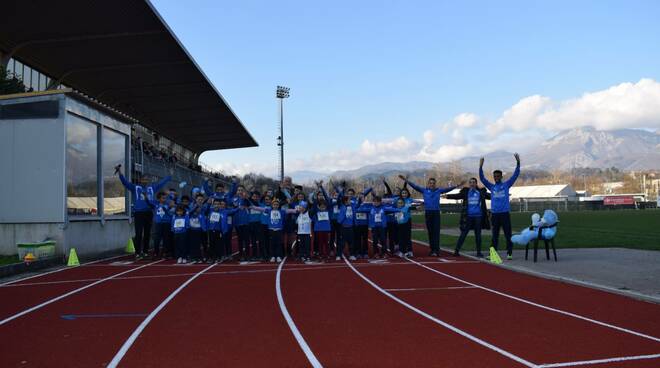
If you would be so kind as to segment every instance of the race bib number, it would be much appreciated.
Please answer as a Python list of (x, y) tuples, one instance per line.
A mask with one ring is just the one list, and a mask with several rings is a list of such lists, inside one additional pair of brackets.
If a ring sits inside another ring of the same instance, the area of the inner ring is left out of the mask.
[(333, 208), (333, 212), (336, 214), (338, 214), (340, 211), (339, 206), (335, 205)]
[(361, 220), (366, 220), (367, 218), (367, 214), (365, 213), (357, 213), (356, 215), (356, 219)]
[(397, 221), (403, 221), (404, 217), (404, 213), (401, 212), (397, 212), (395, 216), (396, 216)]
[(325, 212), (319, 212), (318, 215), (318, 221), (328, 221), (329, 219), (329, 215), (327, 211), (323, 211)]
[(281, 219), (281, 215), (279, 211), (272, 211), (270, 214), (271, 222), (276, 223)]
[(350, 207), (347, 207), (346, 212), (346, 217), (348, 218), (352, 218), (353, 216), (353, 212), (352, 207), (348, 206)]
[(227, 218), (227, 224), (230, 225), (232, 224), (233, 220), (231, 216), (230, 216), (228, 217)]
[(176, 229), (180, 229), (185, 227), (185, 219), (175, 219), (174, 224), (174, 228)]
[(210, 216), (210, 222), (216, 223), (220, 221), (220, 213), (216, 212), (212, 212)]
[(374, 221), (377, 223), (381, 223), (382, 221), (382, 213), (378, 212), (380, 213), (375, 213), (374, 216)]
[(195, 228), (200, 228), (200, 222), (198, 218), (191, 218), (190, 221), (190, 227)]

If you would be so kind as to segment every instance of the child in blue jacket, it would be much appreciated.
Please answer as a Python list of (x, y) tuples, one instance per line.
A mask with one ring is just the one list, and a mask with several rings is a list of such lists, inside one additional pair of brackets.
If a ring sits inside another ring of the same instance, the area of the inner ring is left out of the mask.
[(171, 227), (174, 239), (177, 260), (177, 264), (183, 264), (187, 263), (187, 234), (189, 226), (189, 218), (185, 206), (179, 205), (176, 209), (174, 216), (172, 218)]

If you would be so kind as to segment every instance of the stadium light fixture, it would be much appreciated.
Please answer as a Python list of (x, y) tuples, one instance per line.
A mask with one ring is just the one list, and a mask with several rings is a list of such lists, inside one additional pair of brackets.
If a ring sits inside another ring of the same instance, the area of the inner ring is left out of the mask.
[(276, 98), (278, 98), (280, 102), (280, 134), (277, 140), (277, 144), (280, 149), (280, 155), (279, 159), (280, 163), (280, 181), (284, 181), (284, 144), (283, 121), (283, 100), (290, 97), (290, 88), (283, 86), (278, 85), (276, 89)]

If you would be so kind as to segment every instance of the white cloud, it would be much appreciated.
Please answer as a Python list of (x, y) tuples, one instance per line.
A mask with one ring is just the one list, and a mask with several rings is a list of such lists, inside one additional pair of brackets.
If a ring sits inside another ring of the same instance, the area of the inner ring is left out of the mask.
[(608, 130), (626, 128), (660, 128), (660, 83), (650, 79), (642, 79), (636, 83), (624, 83), (599, 91), (586, 93), (577, 98), (556, 102), (547, 97), (536, 95), (524, 98), (503, 113), (501, 117), (487, 126), (488, 133), (493, 136), (506, 131), (520, 132), (530, 129), (542, 129), (553, 132), (583, 126), (589, 126), (602, 130)]
[(465, 128), (473, 127), (474, 126), (478, 123), (479, 119), (477, 115), (470, 113), (462, 113), (458, 115), (453, 119), (453, 121), (454, 125), (458, 127)]
[[(550, 98), (536, 94), (523, 98), (507, 109), (495, 121), (487, 121), (472, 113), (465, 112), (444, 123), (425, 131), (419, 136), (400, 136), (388, 141), (374, 141), (366, 138), (358, 147), (351, 149), (347, 147), (301, 159), (287, 160), (287, 171), (308, 170), (328, 173), (336, 170), (351, 169), (382, 162), (405, 162), (415, 160), (446, 162), (470, 156), (476, 156), (497, 150), (503, 150), (524, 152), (539, 144), (551, 134), (558, 131), (583, 126), (590, 126), (603, 130), (626, 128), (660, 128), (660, 83), (650, 79), (643, 79), (636, 83), (622, 83), (600, 91), (586, 93), (579, 97), (562, 101), (554, 101)], [(216, 164), (215, 168), (231, 174), (237, 173), (258, 172), (274, 176), (274, 162), (255, 164)]]

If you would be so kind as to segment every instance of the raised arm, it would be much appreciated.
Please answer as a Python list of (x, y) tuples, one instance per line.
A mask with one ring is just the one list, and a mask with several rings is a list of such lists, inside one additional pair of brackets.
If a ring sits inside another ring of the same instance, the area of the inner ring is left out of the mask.
[(233, 178), (229, 195), (230, 199), (231, 198), (235, 196), (237, 192), (238, 188), (238, 180), (234, 179)]
[(208, 179), (203, 182), (203, 190), (204, 190), (206, 194), (210, 196), (214, 194), (214, 192), (210, 187), (208, 183), (209, 183), (209, 181)]
[(386, 189), (386, 192), (387, 196), (391, 197), (393, 193), (392, 192), (391, 188), (385, 179), (383, 177), (382, 181)]
[(373, 191), (373, 189), (374, 188), (370, 187), (368, 188), (362, 193), (365, 198), (369, 193)]
[(135, 187), (135, 185), (127, 180), (120, 172), (119, 174), (119, 178), (124, 187), (131, 191), (134, 191)]
[(506, 181), (506, 185), (509, 187), (513, 186), (513, 185), (517, 179), (520, 173), (520, 158), (517, 152), (516, 154), (515, 152), (514, 156), (516, 159), (516, 167), (512, 176)]
[(157, 192), (165, 186), (172, 178), (173, 177), (169, 175), (165, 177), (160, 181), (155, 183), (152, 183), (151, 185), (153, 189), (155, 193), (156, 192)]
[(398, 176), (406, 183), (410, 185), (413, 189), (420, 193), (422, 193), (424, 192), (424, 188), (408, 180), (406, 176), (405, 178), (403, 175)]
[(323, 187), (321, 182), (321, 184), (319, 186), (320, 189), (326, 202), (327, 207), (328, 206), (331, 206), (332, 203), (327, 193)]
[(479, 176), (480, 180), (483, 184), (483, 185), (489, 189), (490, 189), (493, 187), (493, 183), (487, 180), (484, 174), (483, 169), (484, 158), (482, 157), (480, 160), (479, 172)]

